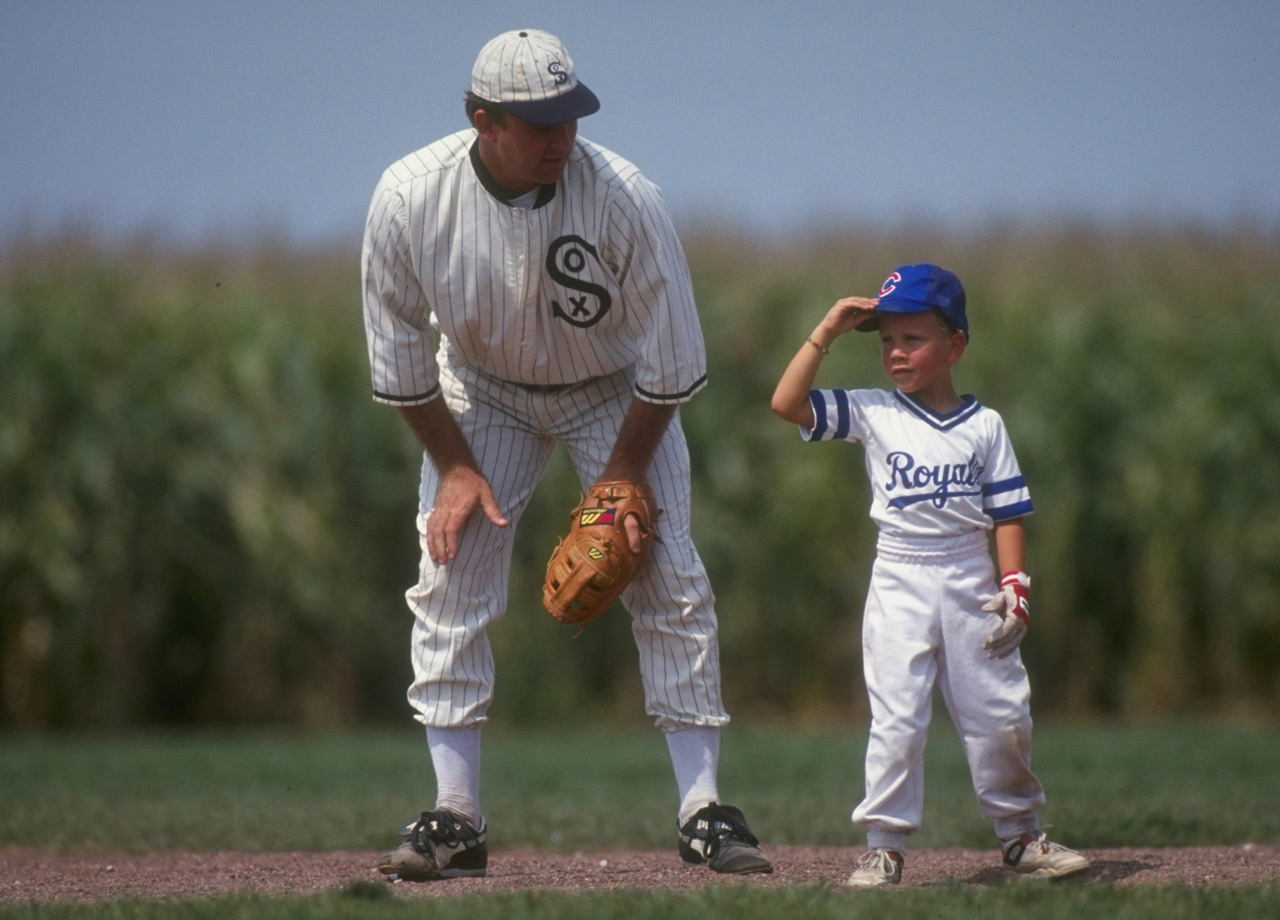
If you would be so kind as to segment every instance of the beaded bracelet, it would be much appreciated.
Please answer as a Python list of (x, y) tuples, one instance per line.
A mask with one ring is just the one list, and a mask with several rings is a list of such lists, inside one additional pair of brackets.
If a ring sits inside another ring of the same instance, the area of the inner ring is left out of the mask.
[(820, 351), (825, 356), (830, 354), (829, 348), (823, 346), (813, 339), (811, 335), (806, 336), (806, 341)]

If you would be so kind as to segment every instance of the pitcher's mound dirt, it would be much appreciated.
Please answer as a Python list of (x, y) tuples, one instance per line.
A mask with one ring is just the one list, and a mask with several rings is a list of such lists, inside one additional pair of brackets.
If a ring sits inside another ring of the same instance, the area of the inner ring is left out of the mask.
[[(204, 897), (243, 892), (271, 895), (314, 893), (339, 889), (357, 881), (386, 884), (374, 868), (378, 852), (266, 853), (59, 854), (27, 849), (0, 849), (0, 902)], [(769, 875), (719, 876), (705, 869), (685, 869), (673, 851), (586, 851), (568, 854), (506, 849), (491, 854), (488, 877), (427, 883), (398, 882), (389, 886), (393, 895), (407, 897), (453, 897), (524, 890), (595, 891), (636, 889), (677, 891), (728, 885), (771, 887), (805, 885), (841, 886), (862, 851), (858, 848), (769, 846), (776, 870)], [(1094, 865), (1088, 873), (1061, 884), (1149, 885), (1179, 883), (1197, 886), (1255, 884), (1280, 881), (1280, 846), (1245, 845), (1234, 847), (1085, 850)], [(988, 850), (941, 849), (909, 852), (902, 884), (923, 885), (951, 882), (980, 885), (1027, 882), (1001, 871), (996, 848)]]

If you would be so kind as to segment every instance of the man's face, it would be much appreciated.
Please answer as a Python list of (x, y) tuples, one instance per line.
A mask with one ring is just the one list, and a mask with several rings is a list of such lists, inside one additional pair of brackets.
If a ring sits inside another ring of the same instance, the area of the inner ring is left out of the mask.
[(562, 174), (576, 137), (577, 120), (548, 126), (536, 125), (507, 114), (502, 124), (498, 124), (482, 110), (476, 114), (476, 126), (483, 141), (481, 149), (482, 158), (495, 179), (510, 196), (521, 195), (539, 186), (556, 182)]

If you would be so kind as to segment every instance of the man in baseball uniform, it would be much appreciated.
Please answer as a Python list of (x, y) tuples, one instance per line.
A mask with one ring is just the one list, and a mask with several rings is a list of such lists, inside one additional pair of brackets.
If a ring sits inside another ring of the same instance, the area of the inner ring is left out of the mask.
[(738, 809), (718, 803), (719, 728), (729, 720), (722, 702), (712, 587), (690, 537), (690, 460), (676, 409), (706, 385), (705, 353), (684, 255), (658, 191), (629, 161), (577, 135), (577, 121), (600, 108), (557, 37), (530, 29), (503, 33), (486, 44), (476, 58), (466, 104), (471, 127), (432, 143), (388, 167), (372, 196), (362, 254), (364, 314), (375, 401), (395, 406), (424, 448), (418, 523), (422, 553), (418, 582), (405, 595), (414, 616), (411, 654), (415, 677), (407, 695), (425, 729), (437, 783), (436, 807), (405, 826), (401, 845), (379, 861), (387, 876), (419, 880), (486, 874), (486, 828), (479, 792), (480, 733), (493, 693), (493, 663), (486, 631), (505, 611), (514, 529), (558, 442), (564, 444), (584, 488), (601, 481), (647, 481), (662, 511), (648, 560), (621, 595), (633, 621), (647, 710), (667, 739), (679, 791), (679, 853), (685, 862), (721, 872), (762, 872), (772, 868)]

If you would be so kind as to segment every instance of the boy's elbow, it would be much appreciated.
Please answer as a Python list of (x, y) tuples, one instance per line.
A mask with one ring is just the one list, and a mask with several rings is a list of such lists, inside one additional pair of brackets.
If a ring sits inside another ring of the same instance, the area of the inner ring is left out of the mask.
[(807, 402), (800, 403), (782, 398), (776, 394), (771, 401), (771, 408), (774, 413), (785, 421), (812, 428), (812, 413)]
[(770, 404), (772, 411), (781, 418), (788, 421), (793, 421), (796, 410), (793, 401), (788, 400), (776, 393), (775, 393)]

